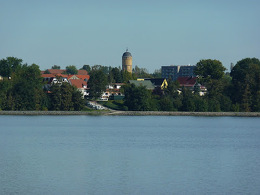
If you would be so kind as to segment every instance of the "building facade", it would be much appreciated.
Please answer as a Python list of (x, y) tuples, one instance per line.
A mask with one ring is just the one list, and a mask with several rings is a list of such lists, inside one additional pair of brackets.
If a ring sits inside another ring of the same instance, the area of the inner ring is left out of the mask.
[(127, 71), (131, 73), (132, 73), (132, 56), (130, 52), (129, 53), (127, 49), (126, 52), (125, 51), (122, 57), (122, 69), (123, 71)]
[(176, 80), (179, 78), (177, 77), (195, 77), (194, 70), (196, 66), (188, 65), (183, 66), (177, 65), (173, 65), (169, 66), (163, 66), (161, 67), (162, 73), (162, 78)]

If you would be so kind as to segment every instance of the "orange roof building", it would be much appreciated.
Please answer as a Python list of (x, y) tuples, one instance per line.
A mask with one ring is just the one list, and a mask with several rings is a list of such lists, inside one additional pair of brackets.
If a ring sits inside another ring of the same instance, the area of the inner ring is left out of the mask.
[(88, 75), (88, 72), (85, 70), (78, 70), (77, 76), (78, 75)]
[(77, 79), (73, 79), (69, 81), (71, 82), (71, 84), (77, 88), (79, 89), (82, 88), (87, 88), (87, 82), (83, 81), (85, 80)]
[(61, 69), (47, 69), (47, 71), (51, 74), (61, 74), (67, 70)]

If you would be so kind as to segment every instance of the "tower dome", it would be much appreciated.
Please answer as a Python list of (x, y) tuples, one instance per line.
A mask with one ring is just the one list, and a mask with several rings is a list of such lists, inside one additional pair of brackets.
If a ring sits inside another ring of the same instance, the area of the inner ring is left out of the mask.
[(130, 52), (129, 53), (127, 48), (126, 52), (123, 53), (122, 58), (122, 67), (123, 71), (127, 71), (131, 73), (132, 73), (132, 56)]
[(123, 53), (123, 57), (132, 57), (131, 53), (127, 51)]

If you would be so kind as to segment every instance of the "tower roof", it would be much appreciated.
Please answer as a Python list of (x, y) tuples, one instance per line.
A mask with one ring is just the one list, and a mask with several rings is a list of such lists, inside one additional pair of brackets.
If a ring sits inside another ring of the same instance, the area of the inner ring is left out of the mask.
[(127, 51), (123, 53), (123, 57), (132, 57), (131, 53)]

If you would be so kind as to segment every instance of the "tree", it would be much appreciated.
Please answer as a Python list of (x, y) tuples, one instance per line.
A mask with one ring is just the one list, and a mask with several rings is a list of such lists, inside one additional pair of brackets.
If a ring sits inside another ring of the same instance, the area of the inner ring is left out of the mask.
[(225, 73), (223, 72), (227, 69), (222, 65), (221, 61), (208, 59), (206, 60), (202, 60), (198, 62), (194, 71), (195, 74), (199, 76), (198, 82), (206, 86), (207, 90), (207, 94), (204, 98), (207, 100), (208, 104), (208, 111), (219, 111), (221, 110), (220, 106), (220, 102), (228, 99), (224, 93), (228, 87), (230, 82), (230, 79), (228, 83), (228, 79), (224, 78)]
[(195, 99), (193, 99), (195, 106), (195, 111), (198, 112), (204, 112), (208, 111), (208, 106), (207, 102), (205, 98), (195, 94), (193, 97)]
[(137, 77), (142, 78), (150, 78), (151, 76), (148, 72), (148, 70), (144, 68), (140, 68), (137, 66), (135, 66), (134, 70), (133, 68), (133, 73), (135, 76), (135, 77), (139, 78)]
[(128, 107), (128, 110), (139, 111), (144, 111), (153, 110), (154, 106), (153, 104), (152, 106), (151, 92), (148, 90), (147, 90), (145, 86), (136, 86), (133, 84), (127, 84), (122, 87), (123, 89), (123, 93), (125, 94), (124, 105)]
[(207, 81), (207, 79), (216, 79), (216, 80), (221, 78), (224, 76), (224, 72), (226, 69), (222, 64), (220, 61), (216, 60), (206, 59), (208, 60), (200, 60), (196, 65), (194, 72), (195, 74), (201, 76), (199, 77), (205, 80), (203, 81)]
[(44, 72), (44, 74), (51, 74), (49, 70), (47, 68)]
[(80, 69), (85, 70), (89, 73), (91, 70), (91, 69), (90, 65), (82, 65), (84, 66)]
[(174, 109), (172, 98), (168, 97), (170, 96), (165, 96), (161, 98), (160, 97), (159, 104), (159, 110), (162, 111), (176, 111), (175, 107)]
[(78, 71), (76, 67), (77, 66), (71, 65), (69, 66), (67, 66), (66, 69), (66, 73), (70, 75), (74, 75), (78, 73)]
[(115, 67), (116, 68), (112, 68), (110, 71), (108, 76), (110, 84), (111, 83), (122, 83), (122, 76), (120, 72), (119, 68)]
[(162, 76), (161, 72), (161, 68), (159, 69), (154, 71), (154, 73), (152, 75), (153, 78), (161, 78)]
[(38, 65), (34, 64), (30, 65), (24, 64), (20, 69), (15, 71), (12, 75), (12, 94), (14, 105), (14, 109), (17, 110), (33, 110), (40, 109), (40, 105), (39, 107), (41, 97), (37, 96), (42, 90), (42, 85), (43, 87), (42, 80), (40, 70)]
[(4, 77), (10, 77), (12, 73), (19, 69), (20, 67), (21, 69), (22, 63), (22, 59), (20, 59), (13, 57), (8, 57), (5, 59), (0, 60), (0, 75)]
[(60, 66), (56, 65), (54, 65), (53, 64), (52, 69), (60, 69)]
[(80, 91), (78, 91), (74, 86), (73, 88), (72, 97), (73, 107), (75, 111), (79, 111), (83, 109), (84, 105), (84, 100), (82, 99), (82, 95)]
[(208, 111), (211, 112), (220, 112), (221, 110), (219, 101), (215, 98), (211, 98), (213, 99), (208, 99)]
[(184, 87), (182, 89), (182, 97), (183, 95), (182, 101), (182, 105), (181, 110), (184, 111), (195, 111), (196, 107), (195, 108), (194, 97), (191, 90)]
[(84, 106), (84, 100), (82, 99), (82, 95), (80, 91), (79, 91), (68, 83), (63, 83), (61, 86), (57, 84), (53, 85), (52, 85), (51, 89), (50, 100), (50, 105), (49, 109), (52, 110), (59, 110), (66, 111), (77, 110), (77, 111), (81, 110)]
[(174, 110), (179, 110), (182, 106), (182, 96), (179, 95), (179, 91), (178, 91), (180, 87), (179, 82), (170, 80), (168, 82), (168, 86), (164, 91), (165, 96), (170, 98), (173, 104)]
[(131, 73), (127, 71), (121, 70), (122, 79), (123, 83), (127, 83), (128, 81), (133, 79), (133, 77)]
[(106, 89), (107, 83), (108, 85), (107, 78), (107, 77), (102, 70), (98, 69), (92, 69), (92, 71), (90, 73), (90, 78), (88, 82), (89, 91), (89, 95), (91, 98), (98, 99), (101, 95)]
[(237, 62), (237, 63), (234, 67), (231, 72), (232, 80), (232, 100), (234, 104), (239, 104), (240, 106), (240, 111), (258, 111), (260, 108), (258, 103), (259, 99), (260, 85), (260, 63), (259, 59), (255, 58), (247, 58), (242, 60)]
[(60, 87), (61, 97), (61, 101), (60, 110), (68, 111), (73, 110), (73, 104), (72, 99), (73, 87), (68, 83), (62, 83), (62, 85)]
[(42, 108), (41, 105), (42, 100), (45, 96), (42, 89), (42, 80), (40, 70), (38, 65), (34, 64), (30, 65), (22, 64), (22, 60), (14, 57), (8, 57), (0, 61), (1, 65), (0, 68), (2, 72), (4, 69), (4, 75), (12, 78), (9, 80), (5, 79), (5, 80), (1, 82), (0, 91), (0, 108), (6, 110), (39, 110)]
[(51, 91), (50, 98), (50, 108), (48, 109), (53, 110), (60, 110), (61, 106), (61, 93), (60, 86), (57, 84), (55, 84), (51, 86), (50, 91)]
[(12, 90), (11, 82), (8, 80), (2, 80), (4, 81), (0, 81), (0, 110), (10, 110), (9, 106), (10, 108), (11, 106), (9, 105), (8, 107), (8, 100), (9, 102), (12, 98), (11, 96), (10, 98), (11, 88)]

